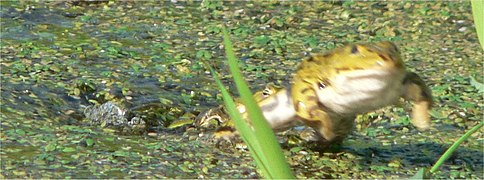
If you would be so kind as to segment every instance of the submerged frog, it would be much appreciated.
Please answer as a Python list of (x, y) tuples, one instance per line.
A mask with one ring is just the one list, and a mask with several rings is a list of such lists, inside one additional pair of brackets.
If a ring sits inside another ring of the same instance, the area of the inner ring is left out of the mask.
[[(401, 98), (414, 101), (412, 113), (412, 123), (420, 130), (428, 129), (431, 123), (429, 113), (432, 103), (431, 91), (417, 74), (406, 70), (398, 49), (394, 43), (383, 41), (385, 42), (351, 44), (334, 49), (323, 54), (313, 55), (303, 60), (297, 70), (290, 87), (278, 90), (268, 96), (257, 100), (264, 115), (273, 129), (283, 129), (297, 121), (301, 121), (314, 129), (319, 140), (324, 146), (342, 140), (353, 130), (354, 122), (356, 115), (369, 112), (396, 103)], [(239, 108), (240, 112), (245, 113), (245, 108)]]
[[(195, 126), (200, 127), (209, 127), (213, 125), (220, 127), (216, 132), (215, 136), (219, 137), (226, 136), (221, 134), (231, 133), (235, 131), (235, 124), (230, 118), (227, 111), (223, 105), (216, 108), (210, 109), (207, 110), (198, 115), (195, 121)], [(263, 90), (255, 92), (253, 96), (256, 101), (260, 104), (265, 99), (284, 88), (271, 83), (270, 83), (269, 82)], [(235, 99), (236, 106), (240, 113), (243, 113), (245, 119), (247, 115), (245, 106), (242, 103), (240, 99)], [(231, 132), (225, 132), (229, 130)]]

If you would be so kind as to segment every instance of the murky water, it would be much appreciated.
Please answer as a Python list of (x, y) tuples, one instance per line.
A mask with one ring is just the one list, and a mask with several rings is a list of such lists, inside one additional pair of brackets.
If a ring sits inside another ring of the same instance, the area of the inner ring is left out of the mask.
[[(249, 2), (90, 2), (2, 2), (0, 11), (1, 23), (1, 173), (3, 178), (167, 178), (227, 177), (234, 178), (257, 178), (251, 159), (246, 151), (231, 147), (219, 149), (205, 133), (188, 125), (178, 129), (166, 129), (171, 122), (184, 118), (192, 118), (205, 109), (218, 106), (220, 102), (218, 91), (202, 62), (206, 61), (223, 73), (227, 73), (221, 42), (220, 23), (224, 21), (229, 26), (245, 72), (254, 89), (259, 89), (269, 82), (287, 85), (296, 65), (306, 54), (318, 52), (348, 42), (388, 39), (399, 42), (409, 68), (425, 77), (437, 98), (434, 117), (437, 129), (420, 133), (390, 119), (406, 115), (402, 109), (386, 109), (377, 113), (384, 114), (367, 123), (344, 144), (344, 152), (333, 154), (322, 154), (302, 145), (300, 151), (291, 151), (292, 146), (286, 147), (293, 168), (299, 178), (401, 178), (410, 176), (418, 167), (430, 166), (450, 143), (482, 119), (482, 95), (470, 84), (469, 75), (482, 82), (482, 51), (478, 46), (469, 12), (469, 5), (464, 3), (392, 3), (290, 2), (253, 3)], [(89, 121), (84, 114), (85, 107), (112, 102), (121, 108), (130, 111), (129, 118), (139, 117), (147, 121), (141, 132), (117, 131)], [(482, 174), (482, 132), (478, 132), (436, 177), (479, 178)], [(228, 83), (231, 77), (224, 77)]]

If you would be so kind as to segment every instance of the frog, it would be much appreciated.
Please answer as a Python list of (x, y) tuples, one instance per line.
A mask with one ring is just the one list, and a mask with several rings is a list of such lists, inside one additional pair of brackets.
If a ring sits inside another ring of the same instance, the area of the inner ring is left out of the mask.
[[(260, 94), (255, 94), (257, 102), (270, 126), (277, 131), (286, 129), (301, 122), (312, 129), (313, 137), (309, 138), (319, 142), (322, 147), (326, 147), (337, 142), (341, 142), (353, 131), (356, 115), (367, 113), (388, 106), (396, 104), (402, 99), (413, 102), (412, 113), (412, 124), (422, 131), (429, 129), (431, 125), (429, 113), (433, 103), (432, 92), (419, 75), (406, 69), (398, 48), (395, 44), (389, 41), (369, 43), (356, 43), (338, 47), (321, 54), (314, 54), (304, 58), (297, 68), (289, 86), (285, 88), (273, 89), (272, 93)], [(219, 136), (225, 136), (231, 133), (226, 133), (227, 127), (233, 127), (233, 122), (227, 120)], [(243, 117), (247, 117), (244, 106), (239, 102), (237, 106)]]
[[(234, 133), (235, 129), (235, 124), (230, 118), (226, 109), (225, 106), (222, 105), (215, 108), (209, 109), (199, 114), (196, 118), (194, 125), (197, 127), (205, 127), (205, 128), (214, 126), (218, 127), (216, 134)], [(255, 92), (253, 96), (257, 103), (260, 104), (264, 100), (284, 88), (273, 83), (268, 83), (262, 90)], [(247, 119), (246, 109), (240, 98), (236, 98), (235, 102), (237, 110), (244, 115), (244, 119)], [(223, 135), (216, 135), (217, 137), (221, 137)], [(230, 132), (224, 132), (226, 131), (232, 131)]]
[[(292, 104), (298, 118), (318, 133), (321, 144), (330, 144), (334, 142), (341, 142), (346, 136), (352, 132), (356, 115), (373, 111), (391, 105), (397, 104), (400, 98), (413, 102), (412, 113), (412, 124), (422, 131), (430, 128), (431, 122), (429, 113), (433, 103), (432, 92), (419, 75), (406, 69), (399, 50), (395, 44), (389, 41), (383, 41), (374, 43), (358, 43), (346, 45), (321, 54), (312, 55), (301, 62), (292, 81), (291, 94)], [(269, 123), (273, 120), (268, 119)]]

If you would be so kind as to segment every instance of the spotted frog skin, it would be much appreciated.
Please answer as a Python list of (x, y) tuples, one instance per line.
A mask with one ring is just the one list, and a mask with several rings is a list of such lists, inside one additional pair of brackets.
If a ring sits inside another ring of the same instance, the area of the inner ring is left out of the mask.
[(291, 91), (292, 104), (297, 116), (306, 124), (316, 130), (325, 142), (341, 141), (351, 132), (356, 115), (369, 112), (396, 103), (401, 98), (414, 101), (412, 113), (412, 122), (417, 128), (424, 130), (430, 127), (430, 118), (429, 113), (432, 103), (431, 91), (417, 74), (407, 71), (396, 45), (390, 42), (385, 41), (376, 43), (346, 45), (323, 54), (311, 56), (301, 63), (293, 80)]
[[(398, 49), (394, 43), (383, 41), (385, 42), (351, 44), (334, 49), (323, 54), (313, 55), (303, 60), (297, 70), (290, 87), (278, 90), (269, 95), (258, 100), (264, 115), (273, 129), (283, 129), (297, 121), (302, 121), (308, 126), (313, 128), (320, 142), (325, 146), (344, 139), (353, 129), (355, 117), (359, 114), (366, 113), (390, 105), (397, 103), (400, 98), (413, 101), (412, 122), (419, 130), (429, 129), (431, 123), (429, 113), (432, 103), (431, 91), (417, 74), (406, 70)], [(245, 114), (245, 108), (241, 104), (238, 111)]]

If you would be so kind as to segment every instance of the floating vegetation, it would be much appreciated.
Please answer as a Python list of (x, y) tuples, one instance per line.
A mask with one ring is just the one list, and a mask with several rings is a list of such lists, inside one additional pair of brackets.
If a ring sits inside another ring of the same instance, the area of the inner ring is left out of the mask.
[[(357, 130), (344, 141), (339, 150), (328, 152), (317, 151), (314, 144), (306, 144), (285, 134), (280, 134), (278, 138), (291, 140), (281, 144), (290, 166), (298, 178), (409, 178), (421, 167), (429, 167), (461, 135), (482, 121), (484, 107), (481, 90), (482, 78), (483, 52), (478, 42), (470, 12), (471, 7), (468, 1), (448, 2), (362, 2), (358, 1), (310, 2), (274, 1), (256, 3), (239, 1), (163, 1), (159, 2), (109, 1), (39, 1), (0, 1), (0, 39), (1, 71), (0, 132), (0, 177), (10, 178), (260, 178), (252, 159), (246, 149), (231, 145), (216, 145), (210, 135), (211, 131), (194, 128), (191, 122), (208, 109), (218, 107), (222, 102), (214, 81), (201, 60), (205, 60), (221, 74), (228, 74), (222, 44), (221, 21), (227, 25), (245, 77), (254, 91), (263, 89), (266, 84), (288, 85), (298, 63), (308, 54), (321, 52), (347, 43), (390, 40), (398, 44), (408, 70), (419, 73), (430, 86), (435, 97), (435, 106), (432, 112), (433, 128), (427, 132), (420, 132), (408, 124), (407, 106), (386, 108), (361, 116), (357, 119)], [(482, 131), (477, 131), (439, 169), (433, 178), (482, 178), (483, 170)], [(229, 86), (229, 91), (237, 95), (230, 76), (222, 76), (222, 81)], [(128, 133), (135, 124), (139, 122), (140, 133)], [(84, 114), (87, 106), (90, 113)], [(123, 130), (115, 129), (120, 124)]]

